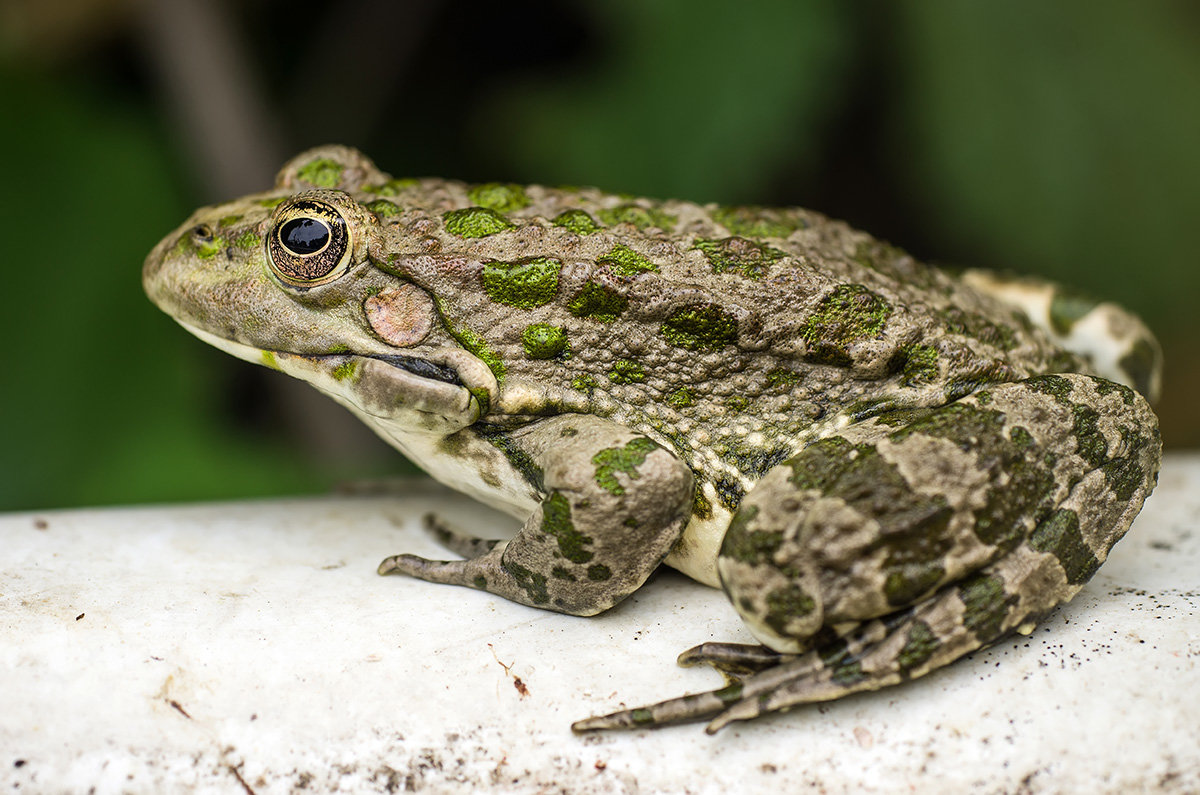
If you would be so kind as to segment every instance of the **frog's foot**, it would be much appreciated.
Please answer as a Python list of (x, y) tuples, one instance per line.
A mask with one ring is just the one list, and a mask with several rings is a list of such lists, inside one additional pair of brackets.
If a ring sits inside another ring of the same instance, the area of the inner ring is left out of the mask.
[(793, 656), (783, 654), (761, 644), (705, 643), (687, 650), (678, 656), (677, 662), (680, 666), (687, 667), (709, 665), (731, 679), (736, 679), (777, 666)]
[[(859, 692), (876, 690), (917, 678), (1010, 633), (1032, 629), (1036, 619), (1029, 613), (1030, 603), (1015, 596), (1029, 580), (1047, 576), (1045, 561), (1034, 560), (1032, 552), (1029, 558), (1022, 554), (1004, 559), (962, 583), (944, 587), (933, 598), (911, 608), (857, 625), (842, 637), (826, 630), (811, 651), (797, 655), (776, 655), (780, 663), (711, 692), (699, 693), (580, 721), (571, 726), (575, 732), (654, 727), (710, 719), (706, 732), (712, 735), (732, 722), (747, 720), (802, 705), (833, 700)], [(694, 649), (680, 656), (691, 660)], [(724, 661), (723, 651), (712, 656)]]

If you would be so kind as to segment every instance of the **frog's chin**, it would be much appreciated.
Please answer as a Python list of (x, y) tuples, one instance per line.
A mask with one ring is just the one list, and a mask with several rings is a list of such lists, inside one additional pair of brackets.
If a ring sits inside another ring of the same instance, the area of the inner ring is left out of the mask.
[[(495, 383), (485, 383), (490, 373), (485, 367), (472, 367), (476, 360), (464, 351), (453, 349), (430, 351), (430, 359), (398, 354), (300, 353), (267, 350), (220, 337), (182, 322), (188, 331), (204, 341), (241, 359), (277, 370), (305, 381), (353, 411), (365, 420), (375, 420), (396, 431), (442, 435), (453, 433), (473, 423), (486, 413), (489, 396), (497, 391)], [(486, 374), (483, 384), (470, 384), (481, 368)]]

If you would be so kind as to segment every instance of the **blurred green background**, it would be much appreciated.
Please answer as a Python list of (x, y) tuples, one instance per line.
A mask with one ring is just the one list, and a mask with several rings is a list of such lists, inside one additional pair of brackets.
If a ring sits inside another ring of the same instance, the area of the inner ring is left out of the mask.
[(930, 261), (1007, 268), (1044, 275), (1120, 301), (1143, 314), (1165, 344), (1167, 369), (1161, 416), (1167, 445), (1200, 446), (1200, 419), (1192, 408), (1200, 389), (1200, 272), (1195, 231), (1200, 210), (1200, 5), (1182, 0), (970, 2), (966, 0), (725, 2), (689, 0), (496, 3), (360, 0), (344, 3), (67, 0), (5, 0), (0, 6), (0, 117), (4, 280), (0, 326), (11, 351), (0, 391), (4, 432), (0, 455), (0, 510), (321, 491), (342, 480), (411, 470), (339, 409), (275, 373), (235, 361), (191, 338), (144, 299), (138, 279), (147, 250), (199, 204), (266, 187), (279, 163), (305, 146), (334, 141), (360, 146), (392, 174), (597, 185), (617, 191), (709, 201), (802, 205), (841, 217)]

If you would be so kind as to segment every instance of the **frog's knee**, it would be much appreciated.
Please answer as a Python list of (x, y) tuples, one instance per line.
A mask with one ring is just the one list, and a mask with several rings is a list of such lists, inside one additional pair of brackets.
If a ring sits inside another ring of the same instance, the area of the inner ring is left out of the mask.
[(804, 515), (798, 500), (777, 496), (796, 488), (787, 482), (786, 469), (778, 467), (766, 475), (756, 488), (745, 498), (727, 530), (718, 560), (718, 570), (723, 588), (746, 625), (760, 642), (779, 652), (796, 653), (804, 650), (807, 640), (821, 628), (824, 618), (823, 599), (816, 573), (800, 540), (801, 520)]

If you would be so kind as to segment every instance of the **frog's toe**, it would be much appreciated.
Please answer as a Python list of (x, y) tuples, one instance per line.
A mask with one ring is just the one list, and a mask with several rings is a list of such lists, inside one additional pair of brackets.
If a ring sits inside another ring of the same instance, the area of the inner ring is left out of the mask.
[(704, 643), (689, 649), (679, 655), (677, 662), (680, 666), (689, 667), (704, 665), (709, 665), (727, 676), (740, 677), (755, 673), (780, 664), (788, 656), (760, 644), (710, 643)]
[(482, 556), (494, 549), (502, 541), (495, 539), (484, 539), (459, 530), (446, 522), (441, 517), (431, 513), (422, 516), (422, 525), (423, 529), (449, 550), (465, 558), (474, 558)]

